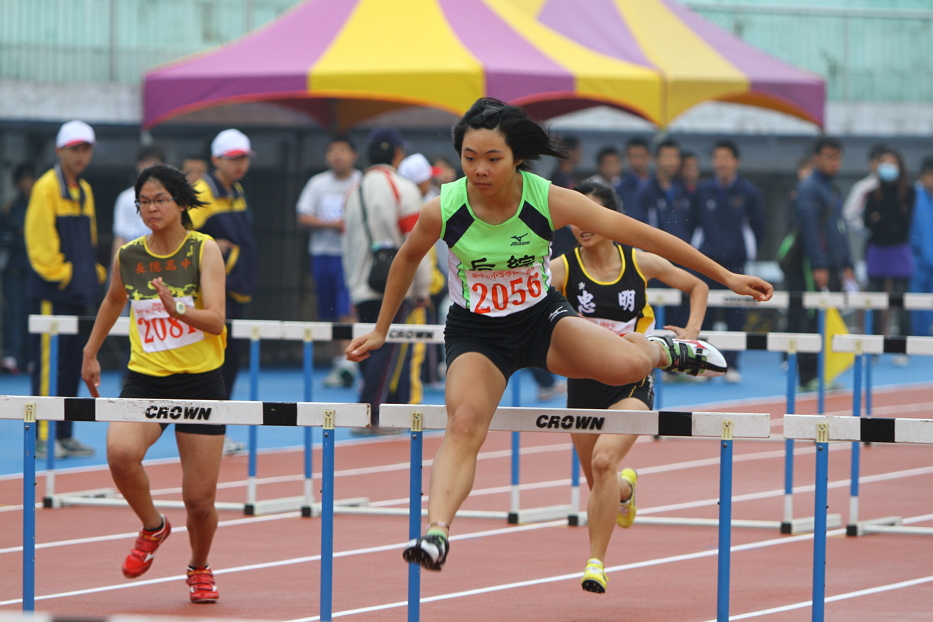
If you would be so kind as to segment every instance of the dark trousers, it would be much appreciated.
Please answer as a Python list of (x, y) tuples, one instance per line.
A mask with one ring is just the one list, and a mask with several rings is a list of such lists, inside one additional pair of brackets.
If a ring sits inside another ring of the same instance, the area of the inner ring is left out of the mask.
[[(80, 333), (76, 335), (58, 335), (57, 391), (54, 396), (63, 397), (77, 397), (81, 376), (81, 367), (83, 359), (83, 349), (88, 339), (89, 333)], [(51, 376), (50, 361), (50, 345), (51, 339), (50, 335), (29, 334), (30, 347), (35, 365), (32, 375), (32, 394), (38, 396), (49, 396)], [(35, 299), (30, 299), (29, 304), (30, 314), (80, 316), (87, 314), (85, 305), (73, 305)], [(73, 435), (73, 421), (60, 421), (56, 427), (56, 440), (70, 439)]]
[[(231, 399), (240, 363), (241, 353), (246, 340), (242, 339), (234, 339), (231, 337), (232, 331), (228, 332), (224, 362), (222, 368), (222, 372), (226, 389), (227, 400)], [(226, 299), (226, 320), (243, 319), (245, 315), (246, 307), (246, 303), (241, 303), (228, 296)]]
[[(802, 298), (792, 297), (788, 311), (788, 332), (795, 333), (819, 333), (818, 315), (816, 310), (807, 310), (802, 307)], [(803, 385), (817, 378), (818, 357), (817, 353), (798, 353), (798, 383)], [(793, 292), (812, 291), (811, 279), (805, 277), (803, 269), (789, 271), (785, 276), (785, 283), (788, 291)], [(841, 291), (841, 279), (837, 270), (829, 270), (829, 291)]]
[(3, 275), (4, 312), (3, 317), (3, 342), (4, 356), (10, 356), (16, 359), (18, 367), (22, 370), (27, 369), (30, 358), (27, 347), (28, 331), (29, 300), (25, 294), (28, 279), (28, 275), (24, 270), (10, 268)]
[[(370, 356), (359, 364), (362, 380), (362, 385), (359, 396), (359, 403), (370, 403), (373, 428), (379, 426), (379, 407), (382, 403), (403, 404), (409, 403), (411, 395), (411, 361), (413, 349), (410, 344), (386, 343), (380, 348), (370, 352)], [(382, 300), (370, 300), (358, 303), (356, 307), (359, 323), (375, 323), (378, 318)], [(411, 309), (411, 303), (406, 300), (401, 306), (392, 323), (404, 323)]]
[[(898, 319), (898, 335), (903, 336), (912, 334), (911, 327), (911, 312), (901, 308), (892, 308), (876, 313), (873, 326), (874, 334), (880, 335), (891, 334), (888, 330), (889, 320), (892, 316)], [(910, 291), (910, 278), (880, 277), (869, 277), (868, 291), (875, 292), (885, 292), (891, 294), (903, 294)]]
[[(747, 314), (747, 308), (708, 308), (701, 328), (705, 331), (711, 330), (717, 321), (725, 321), (728, 331), (744, 331)], [(740, 356), (740, 351), (722, 351), (729, 369), (738, 370), (738, 364)], [(732, 272), (739, 274), (744, 274), (744, 262), (739, 263), (721, 263), (724, 267)], [(698, 275), (711, 289), (724, 290), (729, 288), (703, 275)], [(665, 323), (672, 324), (671, 320)], [(689, 319), (689, 314), (685, 319)]]

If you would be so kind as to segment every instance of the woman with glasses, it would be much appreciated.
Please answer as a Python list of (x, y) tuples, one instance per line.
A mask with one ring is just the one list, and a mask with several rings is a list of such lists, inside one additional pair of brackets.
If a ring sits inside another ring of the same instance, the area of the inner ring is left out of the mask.
[[(129, 371), (120, 398), (221, 400), (226, 396), (221, 370), (226, 339), (225, 316), (225, 269), (219, 247), (211, 237), (193, 230), (189, 210), (203, 205), (182, 172), (169, 166), (158, 165), (142, 170), (135, 185), (136, 204), (142, 219), (152, 232), (121, 246), (114, 257), (111, 285), (99, 309), (93, 331), (84, 350), (82, 376), (92, 396), (99, 397), (100, 369), (96, 355), (129, 298), (131, 307)], [(183, 472), (182, 492), (187, 512), (187, 528), (192, 551), (187, 574), (190, 601), (198, 603), (214, 602), (219, 598), (207, 557), (217, 525), (217, 513), (214, 504), (225, 433), (223, 425), (187, 424), (176, 426), (175, 434)], [(141, 531), (121, 570), (128, 579), (143, 575), (151, 566), (156, 550), (171, 533), (170, 522), (153, 506), (148, 477), (141, 463), (149, 447), (157, 441), (168, 424), (152, 422), (111, 422), (107, 437), (108, 462), (116, 486), (143, 524)]]

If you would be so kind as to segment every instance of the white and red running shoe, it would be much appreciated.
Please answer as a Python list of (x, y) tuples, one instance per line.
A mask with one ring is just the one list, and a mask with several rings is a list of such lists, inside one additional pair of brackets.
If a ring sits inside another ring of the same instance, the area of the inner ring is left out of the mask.
[(126, 578), (135, 578), (141, 576), (150, 568), (156, 552), (160, 545), (171, 534), (171, 526), (167, 518), (163, 516), (163, 527), (156, 532), (141, 530), (133, 548), (124, 561), (122, 571)]

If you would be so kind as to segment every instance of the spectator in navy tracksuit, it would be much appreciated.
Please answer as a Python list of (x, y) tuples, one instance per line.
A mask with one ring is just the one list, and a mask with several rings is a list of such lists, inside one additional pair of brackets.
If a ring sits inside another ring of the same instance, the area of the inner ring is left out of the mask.
[[(713, 178), (703, 181), (697, 186), (695, 200), (695, 223), (702, 237), (697, 245), (701, 252), (733, 272), (744, 273), (745, 262), (754, 258), (756, 250), (764, 242), (766, 221), (761, 193), (755, 185), (738, 175), (740, 156), (738, 146), (732, 140), (723, 140), (716, 143), (712, 151)], [(702, 328), (708, 331), (720, 317), (724, 319), (730, 331), (741, 331), (744, 327), (746, 310), (742, 308), (709, 309)], [(739, 351), (724, 352), (729, 369), (725, 377), (726, 382), (736, 383), (742, 380), (738, 370)], [(700, 276), (711, 288), (724, 289), (722, 285), (706, 277)], [(749, 249), (748, 232), (753, 235), (754, 247)]]
[[(655, 150), (656, 172), (637, 195), (631, 210), (623, 206), (627, 215), (667, 232), (690, 244), (694, 229), (694, 218), (691, 198), (677, 177), (680, 171), (681, 161), (680, 148), (676, 141), (667, 139), (658, 144)], [(689, 315), (689, 301), (685, 299), (679, 307), (666, 307), (665, 324), (684, 326)], [(654, 280), (649, 287), (664, 287)]]
[[(796, 227), (802, 243), (802, 261), (785, 274), (785, 283), (789, 292), (830, 290), (841, 291), (843, 283), (854, 279), (845, 221), (843, 217), (841, 193), (833, 181), (841, 166), (843, 146), (837, 139), (822, 136), (816, 141), (813, 151), (813, 173), (798, 184), (795, 206)], [(788, 317), (788, 332), (809, 333), (818, 332), (817, 314), (803, 309), (801, 299), (792, 299)], [(801, 353), (798, 357), (799, 382), (807, 389), (815, 386), (817, 379), (817, 355)]]
[(649, 146), (646, 140), (635, 136), (626, 143), (625, 156), (629, 169), (623, 175), (621, 181), (614, 187), (623, 205), (623, 209), (627, 212), (632, 211), (638, 194), (651, 178), (650, 166), (651, 162), (651, 156)]

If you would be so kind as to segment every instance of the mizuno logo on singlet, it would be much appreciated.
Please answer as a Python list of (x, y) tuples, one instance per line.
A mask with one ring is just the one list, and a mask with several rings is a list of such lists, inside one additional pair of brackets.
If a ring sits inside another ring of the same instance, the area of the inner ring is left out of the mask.
[(526, 245), (530, 244), (530, 241), (523, 241), (523, 238), (527, 236), (528, 233), (520, 235), (510, 236), (517, 241), (511, 243), (511, 246), (515, 246)]

